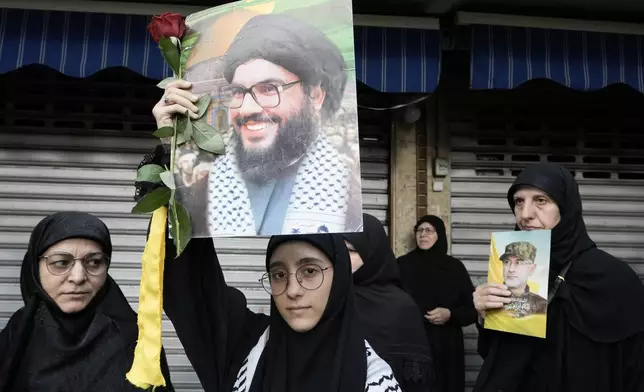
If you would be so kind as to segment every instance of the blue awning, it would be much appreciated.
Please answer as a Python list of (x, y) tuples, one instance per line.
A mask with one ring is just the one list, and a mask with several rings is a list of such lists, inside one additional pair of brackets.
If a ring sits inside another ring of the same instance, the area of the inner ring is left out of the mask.
[(358, 27), (354, 27), (354, 35), (356, 58), (355, 62), (357, 79), (371, 87), (384, 92), (420, 92), (429, 93), (435, 90), (439, 82), (441, 57), (441, 36), (438, 30), (403, 29), (397, 28)]
[[(162, 58), (155, 42), (151, 40), (146, 28), (149, 21), (148, 16), (90, 13), (5, 9), (0, 9), (0, 73), (8, 72), (26, 65), (41, 64), (73, 77), (86, 77), (108, 67), (126, 67), (144, 76), (159, 80), (171, 75), (171, 71)], [(356, 72), (358, 80), (378, 90), (388, 92), (433, 92), (438, 84), (440, 59), (440, 32), (433, 30), (420, 30), (368, 27), (355, 27), (356, 53)]]
[(548, 29), (479, 25), (473, 25), (471, 29), (471, 88), (476, 89), (512, 89), (530, 80), (542, 78), (549, 79), (576, 90), (586, 91), (600, 89), (613, 84), (625, 84), (644, 93), (644, 37), (637, 35), (616, 34)]

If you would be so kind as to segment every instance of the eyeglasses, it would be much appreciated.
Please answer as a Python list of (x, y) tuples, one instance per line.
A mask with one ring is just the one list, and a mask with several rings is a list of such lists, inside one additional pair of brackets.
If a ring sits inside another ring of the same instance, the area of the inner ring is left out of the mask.
[(101, 275), (106, 272), (109, 265), (110, 259), (104, 254), (100, 252), (91, 253), (81, 258), (74, 258), (74, 256), (68, 253), (61, 252), (45, 256), (41, 256), (40, 258), (45, 260), (47, 269), (51, 274), (59, 276), (69, 273), (75, 264), (76, 259), (80, 261), (83, 267), (88, 274), (95, 276)]
[(307, 290), (316, 290), (323, 284), (325, 271), (332, 267), (323, 268), (314, 264), (308, 264), (298, 268), (295, 273), (289, 273), (282, 269), (276, 269), (264, 274), (260, 280), (265, 291), (273, 296), (277, 296), (282, 294), (286, 291), (291, 275), (295, 275), (296, 279), (300, 286)]
[(231, 109), (237, 109), (241, 107), (246, 96), (249, 92), (257, 104), (263, 108), (276, 108), (281, 102), (281, 93), (285, 90), (301, 82), (298, 80), (293, 82), (281, 85), (270, 83), (258, 83), (248, 88), (242, 86), (234, 85), (224, 86), (220, 88), (220, 95), (224, 105)]
[(421, 234), (425, 233), (429, 234), (433, 234), (437, 232), (432, 228), (418, 228), (416, 231), (416, 233)]

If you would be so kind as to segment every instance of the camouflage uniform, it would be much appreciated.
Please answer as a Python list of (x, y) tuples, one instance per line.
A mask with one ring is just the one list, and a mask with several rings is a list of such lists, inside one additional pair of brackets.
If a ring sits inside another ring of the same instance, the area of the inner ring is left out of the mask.
[[(524, 317), (533, 314), (545, 314), (547, 310), (547, 300), (537, 294), (530, 292), (529, 286), (526, 285), (525, 293), (520, 295), (511, 295), (511, 302), (505, 305), (503, 309), (518, 318)], [(533, 264), (535, 261), (537, 249), (534, 245), (529, 242), (521, 241), (523, 242), (514, 242), (507, 245), (504, 253), (500, 258), (505, 264), (511, 255), (520, 260)]]

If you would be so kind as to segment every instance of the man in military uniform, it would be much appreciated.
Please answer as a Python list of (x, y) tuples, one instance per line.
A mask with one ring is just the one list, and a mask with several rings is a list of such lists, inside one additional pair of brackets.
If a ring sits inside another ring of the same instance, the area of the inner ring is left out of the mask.
[(504, 254), (499, 258), (503, 263), (503, 267), (504, 283), (512, 294), (510, 303), (504, 305), (504, 309), (518, 318), (533, 314), (545, 314), (547, 309), (547, 300), (537, 294), (530, 292), (530, 288), (527, 282), (530, 277), (536, 268), (535, 259), (537, 250), (534, 245), (528, 242), (523, 241), (521, 242), (514, 242), (507, 245)]

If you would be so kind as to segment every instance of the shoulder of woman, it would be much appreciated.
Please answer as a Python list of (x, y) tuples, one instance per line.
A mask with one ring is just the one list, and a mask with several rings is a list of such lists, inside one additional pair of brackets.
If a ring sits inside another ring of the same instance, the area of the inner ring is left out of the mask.
[(381, 358), (378, 355), (368, 342), (365, 339), (365, 347), (367, 363), (367, 377), (365, 386), (370, 391), (376, 392), (377, 391), (391, 391), (399, 389), (399, 385), (390, 366)]

